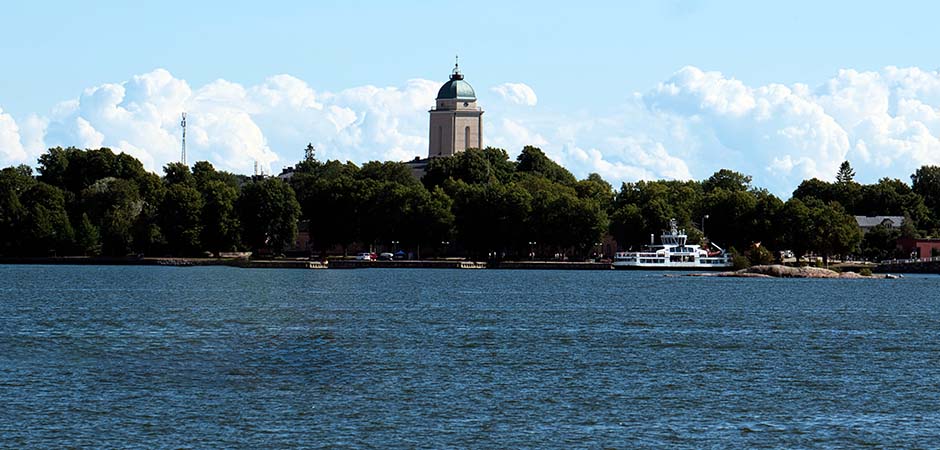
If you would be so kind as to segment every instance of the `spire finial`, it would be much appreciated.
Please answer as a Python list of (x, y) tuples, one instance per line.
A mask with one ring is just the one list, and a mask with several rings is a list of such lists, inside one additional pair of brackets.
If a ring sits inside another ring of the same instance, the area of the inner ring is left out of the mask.
[(459, 69), (459, 55), (455, 55), (455, 66), (453, 70), (452, 71), (451, 79), (454, 80), (454, 79), (459, 80), (463, 79), (463, 75), (461, 73)]

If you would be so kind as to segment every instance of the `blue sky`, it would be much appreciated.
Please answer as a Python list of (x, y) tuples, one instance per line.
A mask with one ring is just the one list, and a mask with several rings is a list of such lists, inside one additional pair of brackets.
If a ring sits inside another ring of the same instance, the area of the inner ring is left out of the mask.
[[(938, 5), (932, 2), (723, 2), (678, 0), (655, 2), (241, 2), (22, 2), (6, 4), (0, 20), (0, 128), (0, 164), (31, 162), (43, 146), (101, 144), (129, 151), (157, 171), (174, 152), (174, 107), (194, 109), (195, 125), (206, 135), (192, 146), (197, 156), (232, 170), (247, 171), (257, 159), (274, 171), (299, 159), (306, 141), (318, 143), (326, 156), (360, 162), (426, 153), (426, 110), (437, 85), (446, 80), (455, 53), (487, 112), (486, 143), (506, 145), (513, 155), (523, 143), (539, 144), (580, 176), (596, 170), (616, 184), (639, 178), (701, 178), (722, 165), (754, 174), (755, 180), (785, 194), (805, 176), (827, 176), (831, 165), (850, 158), (864, 182), (887, 176), (906, 179), (919, 163), (938, 163), (934, 118), (920, 108), (939, 109), (932, 85), (937, 75)], [(290, 109), (265, 94), (275, 91), (298, 100)], [(777, 101), (772, 86), (787, 86), (791, 99)], [(759, 109), (769, 94), (775, 108)], [(726, 108), (728, 98), (746, 106)], [(738, 87), (751, 93), (736, 98)], [(918, 102), (898, 104), (897, 97)]]

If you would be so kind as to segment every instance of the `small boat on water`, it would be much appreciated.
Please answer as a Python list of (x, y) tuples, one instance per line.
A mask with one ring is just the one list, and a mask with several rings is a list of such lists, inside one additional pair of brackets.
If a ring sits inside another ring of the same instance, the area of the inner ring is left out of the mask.
[(726, 251), (713, 243), (708, 244), (715, 249), (711, 251), (696, 244), (687, 244), (687, 235), (684, 230), (679, 230), (675, 219), (671, 219), (669, 224), (670, 228), (662, 233), (659, 246), (652, 243), (644, 250), (637, 252), (616, 252), (612, 266), (617, 269), (689, 270), (720, 270), (732, 267), (732, 260)]

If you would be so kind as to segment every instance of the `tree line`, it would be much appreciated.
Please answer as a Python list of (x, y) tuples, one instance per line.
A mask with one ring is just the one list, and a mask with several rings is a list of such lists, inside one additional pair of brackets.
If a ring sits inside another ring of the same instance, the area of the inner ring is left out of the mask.
[[(644, 181), (624, 183), (617, 190), (595, 173), (579, 180), (536, 147), (526, 146), (515, 159), (499, 148), (471, 149), (452, 157), (432, 159), (420, 181), (404, 163), (372, 161), (359, 166), (350, 162), (318, 161), (311, 146), (288, 177), (249, 177), (218, 170), (204, 160), (189, 167), (175, 162), (164, 166), (162, 177), (145, 170), (138, 159), (106, 149), (52, 148), (39, 157), (36, 172), (24, 165), (0, 169), (0, 256), (105, 255), (198, 256), (240, 250), (278, 254), (294, 245), (299, 223), (310, 231), (310, 253), (321, 255), (353, 248), (389, 247), (479, 258), (519, 258), (560, 254), (576, 258), (589, 257), (603, 240), (613, 238), (621, 249), (639, 248), (664, 229), (673, 217), (689, 234), (691, 243), (701, 242), (705, 234), (717, 245), (737, 249), (755, 262), (764, 262), (785, 248), (799, 257), (812, 253), (824, 257), (853, 254), (879, 260), (895, 255), (897, 237), (935, 235), (940, 224), (940, 166), (923, 166), (912, 177), (912, 184), (888, 177), (868, 186), (856, 183), (850, 164), (844, 162), (834, 183), (814, 179), (803, 181), (787, 202), (752, 184), (748, 175), (724, 169), (701, 181)], [(902, 229), (878, 226), (863, 237), (852, 215), (893, 215), (905, 217)]]

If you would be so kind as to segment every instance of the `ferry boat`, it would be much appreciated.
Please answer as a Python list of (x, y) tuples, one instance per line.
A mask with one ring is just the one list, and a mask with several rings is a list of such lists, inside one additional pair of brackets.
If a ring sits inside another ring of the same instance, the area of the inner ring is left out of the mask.
[(675, 219), (671, 219), (669, 224), (670, 228), (664, 231), (660, 237), (661, 245), (649, 245), (645, 250), (637, 252), (616, 252), (612, 266), (617, 269), (645, 269), (668, 270), (718, 270), (732, 267), (732, 260), (725, 250), (712, 243), (710, 245), (716, 250), (710, 251), (697, 245), (686, 244), (687, 236), (684, 230), (679, 230)]

